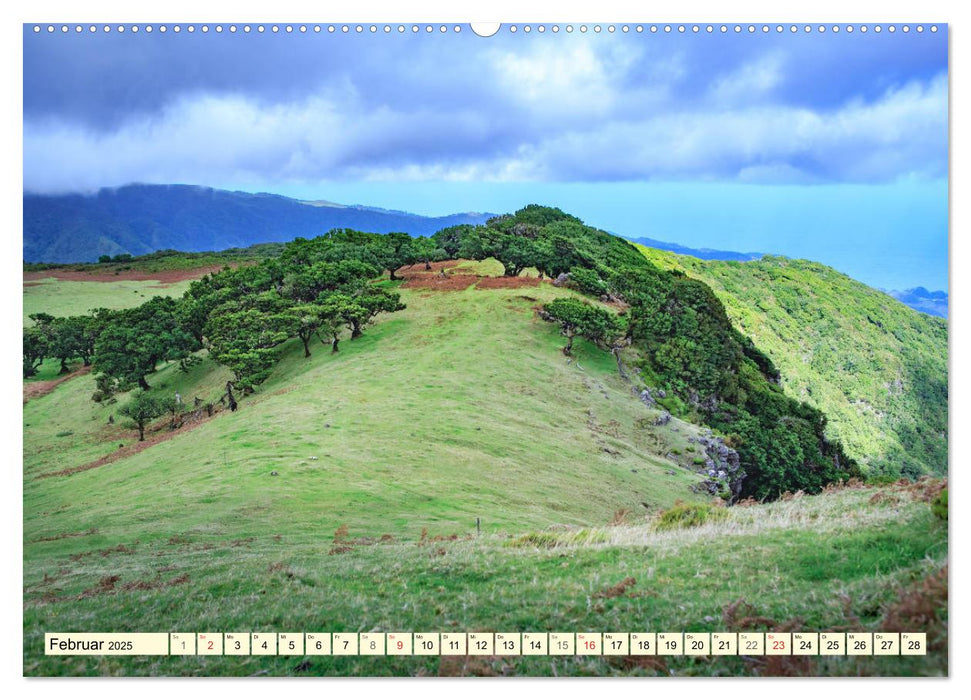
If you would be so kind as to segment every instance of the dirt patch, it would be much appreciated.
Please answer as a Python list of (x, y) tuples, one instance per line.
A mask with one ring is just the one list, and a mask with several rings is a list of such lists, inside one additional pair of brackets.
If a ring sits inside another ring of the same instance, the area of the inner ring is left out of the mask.
[(430, 270), (426, 270), (423, 263), (403, 267), (396, 271), (396, 276), (407, 281), (401, 286), (411, 289), (426, 289), (438, 291), (462, 291), (475, 284), (478, 289), (512, 289), (534, 287), (550, 281), (532, 277), (497, 277), (476, 275), (467, 269), (458, 266), (467, 261), (459, 260), (449, 260), (432, 263)]
[(477, 289), (515, 289), (531, 287), (537, 287), (543, 284), (549, 284), (547, 280), (541, 280), (535, 277), (481, 277), (476, 285)]
[(429, 263), (431, 269), (426, 269), (425, 263), (419, 263), (402, 267), (395, 271), (396, 276), (407, 279), (417, 275), (435, 274), (455, 267), (467, 261), (457, 259)]
[(51, 278), (66, 281), (110, 282), (115, 281), (156, 281), (162, 286), (184, 281), (198, 279), (207, 274), (221, 270), (224, 265), (211, 265), (197, 268), (156, 271), (152, 272), (133, 270), (128, 270), (113, 272), (102, 270), (77, 270), (53, 269), (27, 272), (23, 273), (24, 286), (28, 286), (31, 281)]
[(82, 366), (76, 370), (52, 380), (48, 380), (29, 382), (23, 383), (23, 403), (25, 404), (31, 399), (39, 398), (48, 394), (62, 383), (89, 373), (91, 369), (90, 365), (86, 367)]
[(632, 577), (627, 577), (622, 581), (595, 594), (592, 598), (616, 598), (622, 596), (631, 588), (636, 584), (636, 580)]
[(120, 576), (116, 575), (109, 575), (101, 578), (96, 586), (86, 590), (77, 596), (78, 600), (105, 594), (115, 591), (115, 584), (120, 580)]
[(126, 582), (119, 587), (115, 586), (122, 578), (117, 575), (106, 576), (99, 580), (97, 585), (84, 591), (76, 597), (77, 600), (115, 593), (119, 590), (126, 591), (134, 591), (151, 590), (185, 584), (190, 580), (188, 574), (183, 574), (164, 582), (160, 577), (154, 580), (145, 580)]
[(403, 288), (414, 289), (428, 289), (438, 291), (461, 291), (466, 289), (476, 283), (480, 278), (473, 275), (449, 275), (445, 276), (435, 275), (416, 275), (409, 278), (402, 286)]

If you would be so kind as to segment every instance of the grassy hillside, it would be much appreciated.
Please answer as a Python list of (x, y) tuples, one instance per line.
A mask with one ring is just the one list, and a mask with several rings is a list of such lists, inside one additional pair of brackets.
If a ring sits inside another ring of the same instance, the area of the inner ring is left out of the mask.
[[(253, 531), (231, 517), (164, 539), (146, 537), (149, 519), (129, 519), (107, 505), (124, 485), (115, 480), (104, 489), (95, 531), (73, 531), (51, 541), (39, 541), (36, 526), (25, 542), (24, 670), (27, 675), (484, 675), (947, 675), (947, 527), (932, 515), (926, 501), (940, 484), (834, 490), (770, 504), (726, 509), (723, 518), (689, 529), (659, 530), (655, 522), (635, 518), (633, 523), (577, 531), (562, 529), (511, 537), (499, 534), (434, 540), (395, 530), (393, 539), (364, 541), (309, 527), (278, 514), (274, 525)], [(624, 631), (926, 631), (930, 650), (927, 656), (859, 657), (166, 657), (44, 657), (39, 652), (45, 630), (104, 631), (118, 631)]]
[[(298, 340), (291, 344), (268, 382), (235, 413), (224, 412), (199, 426), (131, 456), (74, 475), (37, 479), (42, 474), (84, 466), (133, 442), (135, 432), (107, 420), (119, 407), (91, 402), (95, 386), (90, 375), (73, 379), (24, 405), (26, 540), (96, 527), (107, 538), (128, 538), (135, 524), (142, 541), (229, 531), (239, 538), (278, 530), (331, 533), (342, 523), (365, 535), (467, 532), (479, 516), (486, 531), (514, 531), (556, 523), (586, 525), (606, 523), (621, 508), (642, 513), (695, 497), (689, 487), (699, 480), (692, 469), (678, 467), (664, 455), (693, 464), (688, 438), (699, 430), (677, 421), (662, 427), (650, 425), (660, 411), (646, 408), (617, 377), (612, 356), (585, 344), (570, 365), (559, 350), (563, 343), (553, 327), (537, 318), (532, 307), (566, 291), (547, 285), (527, 288), (436, 292), (401, 289), (409, 309), (383, 320), (358, 340), (344, 342), (338, 355), (318, 343), (312, 357), (304, 360)], [(149, 379), (157, 393), (217, 399), (228, 373), (207, 359), (186, 375), (173, 364)]]
[[(490, 260), (464, 265), (439, 290), (433, 274), (424, 286), (396, 286), (408, 308), (383, 317), (359, 339), (343, 341), (338, 355), (318, 343), (307, 360), (298, 341), (291, 341), (268, 381), (239, 407), (172, 433), (160, 419), (141, 446), (117, 414), (119, 404), (94, 403), (92, 375), (74, 377), (24, 404), (24, 670), (27, 675), (595, 675), (946, 675), (946, 525), (932, 515), (928, 503), (941, 484), (838, 490), (768, 504), (718, 508), (701, 527), (661, 529), (661, 516), (678, 502), (702, 503), (696, 491), (699, 427), (677, 420), (654, 426), (660, 410), (646, 408), (620, 380), (613, 356), (577, 339), (571, 363), (560, 353), (565, 340), (534, 312), (543, 302), (576, 293), (535, 281), (462, 277), (499, 274), (502, 266)], [(928, 657), (786, 659), (727, 657), (346, 658), (332, 657), (111, 658), (42, 656), (38, 647), (47, 631), (475, 631), (661, 631), (899, 629), (928, 631), (933, 651)], [(216, 400), (230, 372), (207, 359), (183, 373), (174, 362), (149, 377), (153, 393)], [(102, 306), (118, 295), (104, 282)], [(482, 518), (482, 536), (475, 537), (475, 517)]]
[(180, 297), (190, 285), (189, 280), (169, 283), (164, 283), (158, 280), (122, 280), (111, 282), (63, 280), (51, 277), (31, 280), (23, 286), (23, 319), (25, 326), (34, 323), (28, 318), (31, 314), (43, 312), (58, 316), (69, 316), (86, 314), (96, 308), (122, 309), (138, 306), (154, 296)]
[(818, 263), (769, 256), (752, 262), (709, 261), (641, 247), (647, 259), (662, 267), (677, 269), (708, 284), (718, 296), (736, 327), (748, 336), (779, 367), (785, 392), (826, 412), (829, 435), (842, 441), (848, 453), (875, 473), (914, 475), (947, 473), (947, 375), (948, 348), (947, 321), (917, 312), (888, 296)]

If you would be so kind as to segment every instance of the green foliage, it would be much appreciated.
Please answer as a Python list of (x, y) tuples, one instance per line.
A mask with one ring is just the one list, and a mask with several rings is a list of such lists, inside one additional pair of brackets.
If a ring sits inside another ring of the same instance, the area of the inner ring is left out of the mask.
[(948, 489), (944, 488), (933, 500), (931, 503), (931, 510), (934, 516), (946, 522), (948, 519)]
[(416, 262), (424, 262), (428, 268), (431, 262), (436, 262), (447, 258), (447, 253), (444, 248), (440, 247), (437, 241), (428, 237), (419, 237), (413, 240), (412, 245), (414, 256)]
[(183, 359), (199, 348), (198, 342), (182, 324), (182, 316), (179, 311), (179, 302), (168, 297), (155, 297), (141, 306), (131, 309), (102, 313), (100, 317), (104, 325), (94, 344), (93, 368), (96, 373), (104, 376), (107, 380), (106, 386), (114, 390), (126, 390), (137, 384), (143, 389), (149, 388), (145, 377), (155, 371), (160, 362)]
[(35, 326), (23, 328), (23, 378), (33, 377), (49, 352), (46, 334), (41, 328)]
[(235, 385), (244, 392), (251, 392), (268, 377), (278, 358), (278, 347), (290, 337), (293, 331), (293, 317), (282, 310), (269, 310), (256, 307), (236, 311), (231, 303), (217, 309), (210, 315), (206, 328), (206, 335), (209, 341), (210, 355), (214, 360), (232, 370)]
[(551, 320), (559, 324), (562, 332), (568, 339), (568, 344), (563, 350), (564, 354), (571, 355), (574, 339), (578, 334), (603, 349), (610, 349), (623, 337), (625, 329), (622, 321), (612, 312), (572, 297), (557, 299), (543, 306), (545, 312)]
[(569, 271), (570, 279), (570, 286), (584, 294), (597, 297), (609, 293), (609, 287), (596, 270), (580, 267), (574, 267)]
[(770, 376), (773, 368), (785, 393), (823, 411), (827, 415), (826, 437), (843, 443), (849, 456), (860, 463), (869, 476), (884, 474), (890, 479), (946, 473), (948, 438), (948, 334), (946, 321), (917, 312), (888, 296), (823, 265), (809, 261), (770, 256), (751, 262), (705, 261), (641, 247), (643, 254), (655, 264), (687, 273), (709, 285), (724, 305), (734, 328), (749, 334), (766, 359), (745, 351)]
[(727, 512), (724, 507), (718, 507), (703, 503), (688, 504), (684, 503), (677, 503), (672, 507), (659, 513), (655, 522), (655, 528), (660, 531), (695, 527), (711, 522), (715, 522), (726, 518)]
[(139, 433), (139, 440), (143, 442), (145, 427), (153, 420), (164, 415), (171, 410), (171, 405), (175, 401), (167, 400), (145, 391), (138, 391), (132, 395), (131, 399), (118, 410), (120, 414), (130, 419), (130, 427), (136, 428)]
[[(336, 352), (343, 327), (356, 339), (378, 314), (403, 310), (399, 295), (373, 283), (373, 277), (388, 269), (392, 279), (399, 266), (454, 253), (477, 260), (496, 257), (509, 275), (517, 275), (527, 266), (552, 277), (570, 271), (574, 288), (593, 296), (608, 294), (627, 303), (624, 315), (571, 298), (553, 300), (543, 310), (569, 340), (563, 352), (571, 354), (576, 335), (615, 353), (620, 366), (620, 349), (632, 344), (642, 375), (669, 390), (668, 402), (731, 437), (746, 476), (736, 495), (772, 498), (786, 491), (818, 492), (826, 483), (861, 473), (839, 444), (825, 437), (826, 419), (820, 411), (785, 395), (778, 385), (779, 374), (772, 360), (730, 323), (723, 306), (710, 287), (698, 280), (653, 265), (628, 242), (592, 228), (557, 209), (530, 205), (514, 214), (491, 219), (486, 226), (460, 226), (442, 230), (429, 240), (416, 241), (404, 233), (381, 235), (339, 228), (315, 239), (298, 239), (284, 246), (277, 257), (235, 269), (225, 269), (193, 283), (181, 302), (154, 299), (138, 309), (111, 313), (95, 344), (95, 365), (102, 392), (148, 384), (144, 378), (163, 360), (180, 360), (206, 345), (212, 358), (230, 369), (238, 386), (248, 393), (266, 379), (278, 358), (277, 348), (289, 338), (299, 337), (309, 358), (311, 337), (329, 337)], [(40, 347), (32, 337), (24, 369), (37, 364)], [(63, 322), (65, 337), (74, 338), (78, 330)], [(58, 349), (49, 337), (45, 353)]]

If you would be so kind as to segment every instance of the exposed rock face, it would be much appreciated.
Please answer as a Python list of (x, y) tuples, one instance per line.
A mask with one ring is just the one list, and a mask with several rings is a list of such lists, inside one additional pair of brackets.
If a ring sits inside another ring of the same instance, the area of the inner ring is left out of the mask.
[(569, 281), (570, 277), (569, 273), (560, 273), (552, 283), (554, 286), (559, 287), (565, 285)]
[(746, 475), (741, 467), (738, 453), (733, 449), (725, 445), (723, 438), (709, 436), (697, 438), (697, 443), (704, 448), (706, 458), (703, 467), (708, 477), (703, 484), (708, 492), (714, 495), (726, 496), (730, 504), (737, 500), (742, 488), (742, 483)]
[(655, 406), (656, 402), (649, 388), (643, 390), (638, 394), (639, 398), (647, 407), (651, 408)]
[(654, 421), (654, 426), (661, 426), (665, 425), (669, 423), (672, 417), (670, 413), (664, 410)]

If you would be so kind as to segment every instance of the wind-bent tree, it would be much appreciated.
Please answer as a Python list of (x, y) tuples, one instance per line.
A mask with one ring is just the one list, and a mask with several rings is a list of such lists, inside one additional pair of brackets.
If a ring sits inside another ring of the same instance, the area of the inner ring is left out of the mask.
[(143, 391), (137, 391), (129, 401), (119, 409), (119, 413), (130, 419), (129, 427), (137, 428), (139, 435), (139, 441), (144, 441), (144, 435), (145, 427), (152, 421), (170, 411), (170, 403), (175, 403)]
[(351, 331), (351, 340), (361, 337), (364, 328), (370, 324), (378, 314), (383, 312), (392, 313), (407, 308), (400, 301), (400, 295), (375, 286), (365, 284), (360, 286), (357, 291), (350, 296), (353, 305), (361, 310), (345, 315)]
[(36, 372), (43, 362), (48, 352), (46, 336), (38, 326), (28, 327), (23, 329), (23, 376), (25, 379), (36, 375)]
[(616, 314), (574, 298), (561, 298), (544, 305), (544, 310), (551, 320), (560, 324), (561, 332), (568, 338), (568, 345), (562, 349), (565, 355), (572, 355), (572, 348), (575, 337), (580, 335), (603, 349), (612, 350), (624, 336), (625, 326)]
[(233, 384), (245, 394), (252, 393), (259, 384), (266, 380), (278, 358), (278, 347), (292, 336), (292, 316), (285, 311), (268, 311), (255, 308), (236, 310), (232, 304), (213, 311), (206, 328), (206, 335), (209, 341), (211, 358), (230, 369), (234, 376)]
[(319, 334), (322, 330), (326, 332), (329, 328), (326, 315), (327, 311), (323, 306), (316, 304), (302, 304), (291, 307), (288, 312), (293, 333), (303, 342), (305, 359), (311, 357), (310, 342), (314, 336)]
[(527, 267), (542, 267), (542, 262), (540, 252), (534, 240), (522, 236), (508, 235), (503, 237), (495, 256), (505, 267), (505, 276), (516, 277)]
[(390, 272), (390, 281), (398, 280), (395, 273), (397, 269), (405, 265), (413, 264), (416, 260), (414, 246), (414, 239), (407, 233), (394, 232), (386, 235), (384, 239), (385, 248), (384, 253), (386, 266)]
[(182, 325), (178, 301), (165, 297), (156, 297), (136, 308), (112, 312), (104, 318), (104, 327), (95, 343), (93, 365), (95, 372), (109, 378), (106, 385), (118, 390), (125, 390), (136, 384), (144, 390), (150, 388), (145, 377), (155, 371), (159, 362), (183, 359), (199, 348), (199, 344), (190, 332)]
[(433, 238), (420, 237), (413, 240), (412, 245), (415, 260), (420, 262), (424, 262), (425, 270), (431, 270), (431, 262), (436, 262), (445, 259), (447, 255), (446, 251), (438, 245)]
[(338, 262), (319, 261), (307, 267), (293, 268), (285, 275), (281, 291), (282, 295), (295, 301), (305, 303), (312, 303), (325, 291), (339, 289), (348, 285), (356, 285), (361, 281), (375, 278), (381, 273), (375, 266), (356, 260), (343, 260)]
[(332, 340), (332, 352), (336, 354), (339, 350), (340, 335), (342, 327), (346, 326), (351, 332), (356, 327), (360, 328), (362, 321), (367, 317), (367, 309), (355, 303), (350, 295), (342, 293), (332, 293), (327, 295), (322, 295), (319, 301), (323, 323), (321, 331), (327, 334)]
[(67, 325), (64, 318), (58, 318), (46, 313), (36, 313), (29, 316), (46, 340), (47, 356), (60, 359), (60, 374), (66, 374), (70, 372), (67, 361), (77, 356), (72, 338), (73, 324)]

